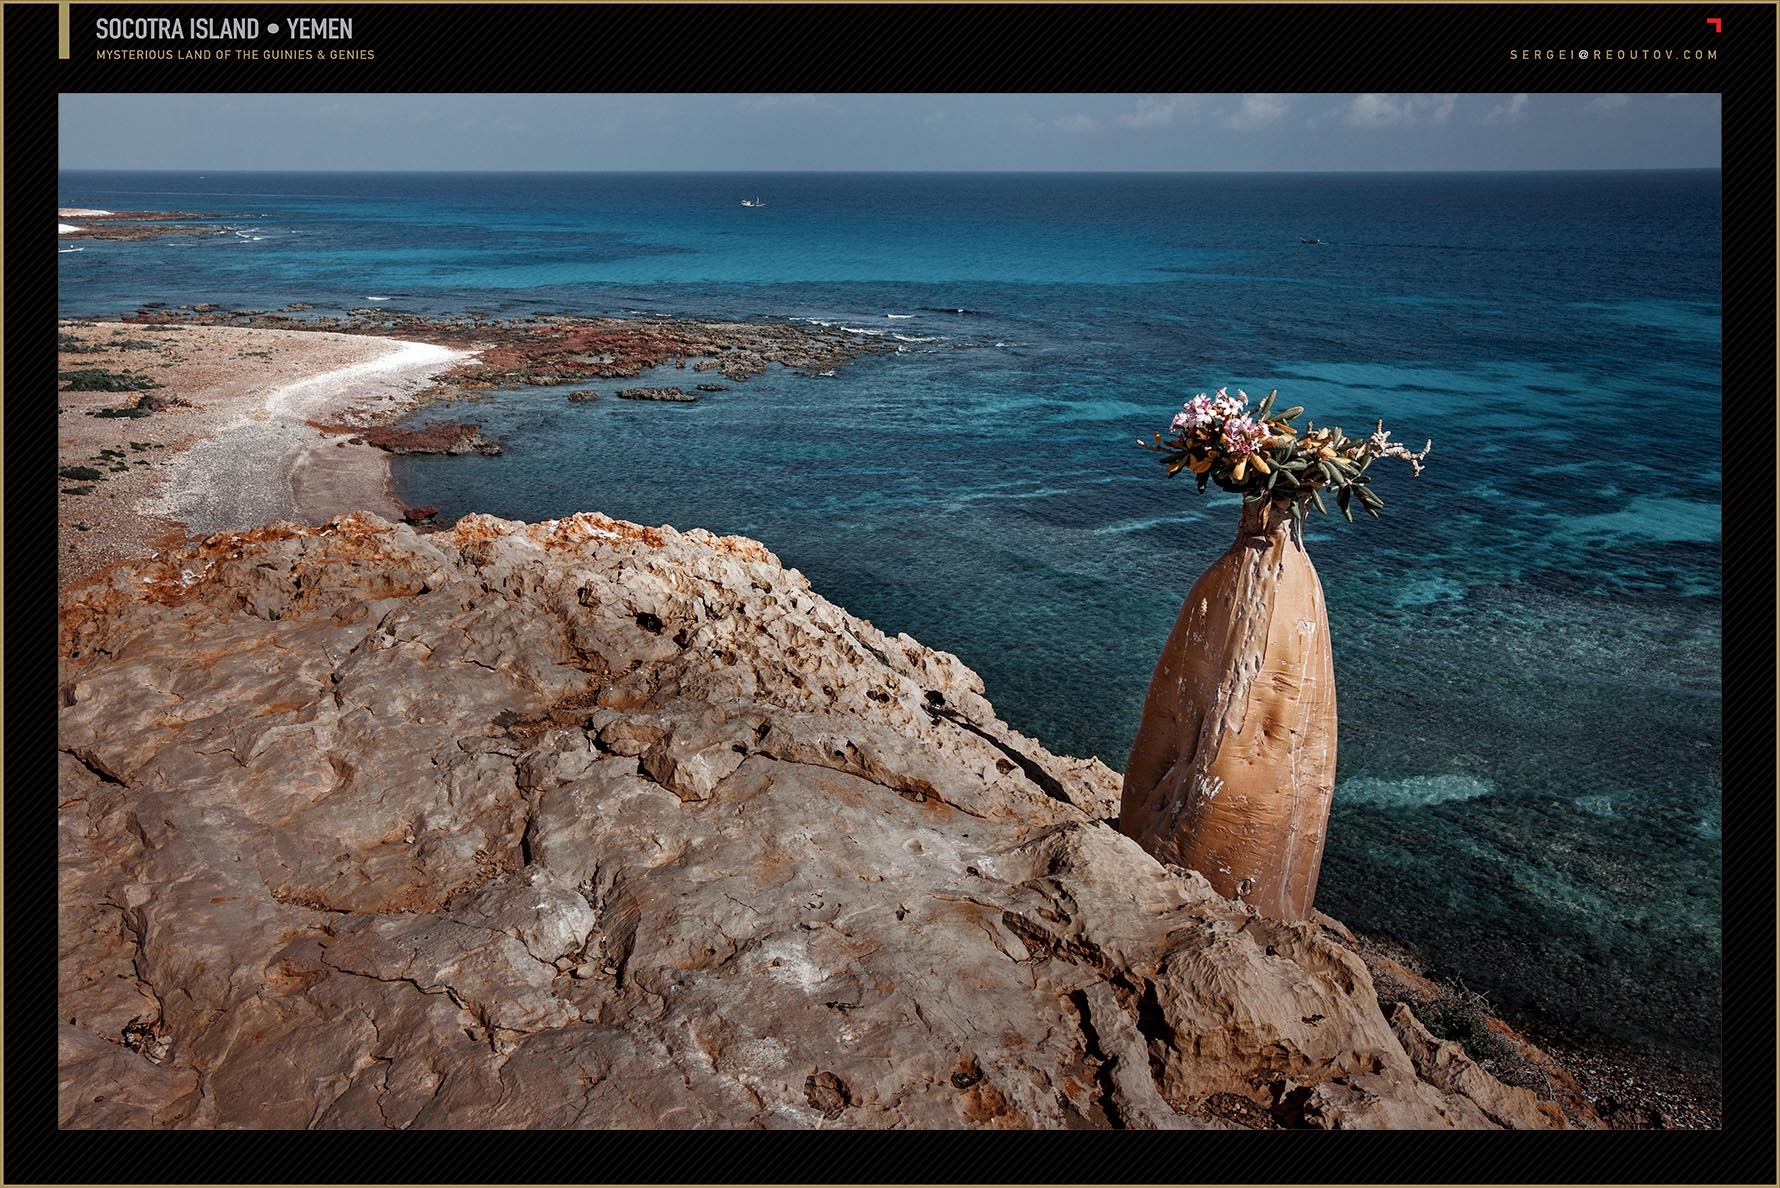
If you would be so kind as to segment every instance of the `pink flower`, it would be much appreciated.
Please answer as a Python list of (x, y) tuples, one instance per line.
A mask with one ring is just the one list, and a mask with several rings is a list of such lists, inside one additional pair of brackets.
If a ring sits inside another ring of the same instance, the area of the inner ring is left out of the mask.
[(1195, 428), (1208, 428), (1221, 419), (1216, 414), (1213, 402), (1202, 393), (1187, 402), (1182, 413), (1177, 415), (1175, 421), (1176, 427)]
[(1211, 411), (1216, 420), (1221, 421), (1231, 417), (1242, 415), (1246, 412), (1247, 398), (1239, 393), (1239, 398), (1229, 396), (1226, 388), (1220, 388), (1215, 399), (1210, 402)]
[(1200, 429), (1215, 436), (1231, 418), (1246, 417), (1248, 398), (1239, 390), (1237, 397), (1230, 396), (1227, 388), (1220, 388), (1214, 397), (1201, 393), (1186, 402), (1181, 413), (1176, 414), (1171, 423), (1171, 433), (1186, 434)]
[(1231, 416), (1224, 422), (1221, 435), (1223, 448), (1226, 454), (1235, 459), (1244, 458), (1258, 451), (1262, 442), (1268, 435), (1268, 430), (1246, 415)]

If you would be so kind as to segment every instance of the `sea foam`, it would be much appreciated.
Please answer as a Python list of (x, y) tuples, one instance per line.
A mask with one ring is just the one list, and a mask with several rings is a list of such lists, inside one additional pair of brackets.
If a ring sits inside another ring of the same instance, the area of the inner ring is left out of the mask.
[(1409, 809), (1473, 800), (1491, 794), (1495, 789), (1490, 782), (1473, 776), (1454, 774), (1414, 776), (1394, 780), (1372, 777), (1359, 777), (1339, 781), (1335, 794), (1338, 801), (1356, 802), (1383, 809)]

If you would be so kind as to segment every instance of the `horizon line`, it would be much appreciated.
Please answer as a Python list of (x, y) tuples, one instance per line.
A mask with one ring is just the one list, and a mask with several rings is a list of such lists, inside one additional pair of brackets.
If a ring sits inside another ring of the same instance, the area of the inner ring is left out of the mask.
[(1310, 170), (1257, 168), (1243, 169), (997, 169), (681, 169), (629, 168), (610, 169), (376, 168), (237, 168), (192, 166), (164, 168), (73, 166), (58, 164), (58, 172), (131, 173), (209, 173), (242, 174), (285, 173), (348, 174), (434, 173), (447, 174), (635, 174), (783, 176), (882, 174), (1031, 175), (1155, 175), (1280, 174), (1305, 175), (1390, 174), (1586, 173), (1641, 173), (1722, 171), (1723, 165), (1628, 166), (1595, 166), (1564, 168), (1512, 168), (1370, 169)]

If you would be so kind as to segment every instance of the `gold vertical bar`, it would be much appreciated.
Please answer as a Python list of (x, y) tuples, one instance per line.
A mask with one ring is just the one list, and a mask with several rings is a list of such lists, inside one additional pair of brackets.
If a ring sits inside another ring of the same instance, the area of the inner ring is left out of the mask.
[(71, 17), (69, 0), (60, 0), (59, 7), (59, 25), (58, 32), (59, 58), (64, 59), (70, 58), (70, 33)]

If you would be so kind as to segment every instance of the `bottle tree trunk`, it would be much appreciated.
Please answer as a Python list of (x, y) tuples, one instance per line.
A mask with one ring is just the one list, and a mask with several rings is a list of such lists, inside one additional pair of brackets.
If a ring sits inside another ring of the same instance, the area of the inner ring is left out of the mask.
[(1293, 922), (1311, 916), (1335, 777), (1337, 724), (1333, 665), (1323, 593), (1289, 500), (1245, 503), (1236, 542), (1193, 586), (1156, 665), (1124, 781), (1119, 827), (1158, 859), (1200, 871), (1221, 894), (1248, 902), (1269, 917)]

